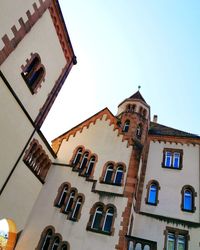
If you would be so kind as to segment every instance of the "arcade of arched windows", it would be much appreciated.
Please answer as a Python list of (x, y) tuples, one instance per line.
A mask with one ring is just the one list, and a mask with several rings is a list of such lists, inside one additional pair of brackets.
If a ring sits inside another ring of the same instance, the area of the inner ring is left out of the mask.
[(42, 147), (36, 139), (33, 139), (29, 147), (26, 151), (23, 160), (24, 162), (38, 178), (42, 181), (44, 181), (48, 171), (51, 165), (51, 161), (48, 156), (45, 152)]
[(79, 172), (79, 175), (82, 176), (86, 177), (91, 178), (93, 177), (94, 171), (95, 166), (98, 159), (97, 155), (90, 152), (92, 151), (89, 150), (84, 148), (84, 146), (78, 146), (74, 151), (72, 158), (70, 162), (73, 168), (73, 170)]
[(55, 228), (52, 226), (47, 226), (43, 231), (40, 237), (40, 239), (36, 248), (36, 250), (57, 250), (55, 249), (64, 250), (70, 250), (70, 246), (68, 242), (62, 240), (62, 236), (60, 234), (56, 233), (55, 232)]
[(67, 215), (67, 219), (75, 221), (77, 221), (79, 220), (81, 215), (81, 211), (83, 204), (85, 200), (85, 196), (77, 191), (77, 189), (73, 187), (71, 187), (70, 183), (66, 182), (65, 182), (59, 187), (57, 195), (54, 201), (54, 206), (60, 208), (60, 212), (65, 214)]

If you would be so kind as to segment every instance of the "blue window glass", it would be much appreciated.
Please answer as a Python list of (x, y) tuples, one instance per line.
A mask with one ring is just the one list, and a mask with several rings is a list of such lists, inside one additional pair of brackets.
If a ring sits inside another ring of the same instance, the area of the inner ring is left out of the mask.
[(149, 189), (148, 203), (155, 204), (156, 204), (157, 192), (157, 185), (156, 184), (152, 184)]
[(92, 224), (92, 228), (98, 230), (100, 229), (102, 217), (103, 210), (102, 207), (98, 207), (96, 210), (93, 220)]
[(113, 208), (111, 208), (107, 210), (104, 223), (103, 227), (103, 231), (108, 232), (112, 231), (111, 230), (112, 223), (114, 211)]
[(171, 167), (172, 163), (171, 165), (172, 161), (172, 153), (170, 152), (166, 152), (165, 155), (165, 166), (167, 167)]
[(122, 167), (118, 167), (116, 173), (114, 181), (115, 184), (119, 184), (120, 185), (122, 181), (123, 173), (123, 168)]
[(128, 132), (130, 124), (130, 120), (127, 120), (124, 125), (123, 130), (123, 132)]
[(109, 183), (111, 183), (113, 172), (113, 166), (111, 165), (109, 165), (106, 170), (106, 173), (104, 178), (104, 182)]
[(184, 192), (184, 196), (183, 200), (184, 198), (183, 207), (186, 211), (187, 210), (191, 211), (192, 209), (192, 192), (189, 190), (185, 190)]
[(180, 162), (180, 153), (175, 152), (173, 156), (173, 167), (175, 168), (179, 168)]

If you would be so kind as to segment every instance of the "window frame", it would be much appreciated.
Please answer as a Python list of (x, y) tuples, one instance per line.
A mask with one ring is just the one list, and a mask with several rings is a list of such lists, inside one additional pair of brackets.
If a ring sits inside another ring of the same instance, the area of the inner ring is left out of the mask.
[[(159, 202), (158, 197), (158, 195), (160, 188), (159, 182), (155, 180), (150, 180), (147, 185), (146, 187), (147, 191), (146, 194), (145, 203), (148, 205), (157, 206)], [(156, 192), (156, 197), (155, 202), (151, 202), (149, 201), (150, 191), (152, 185), (155, 185), (157, 187)]]
[(188, 250), (188, 242), (190, 239), (189, 232), (187, 230), (177, 229), (179, 228), (166, 227), (165, 231), (164, 232), (165, 237), (164, 246), (164, 250), (167, 250), (168, 248), (168, 237), (170, 234), (174, 236), (174, 249), (177, 250), (177, 245), (179, 237), (179, 236), (183, 236), (185, 240), (185, 250)]
[[(196, 210), (195, 201), (195, 197), (197, 197), (197, 192), (195, 192), (195, 189), (190, 185), (187, 185), (183, 186), (183, 187), (181, 191), (181, 197), (182, 195), (181, 202), (181, 210), (185, 212), (194, 213)], [(191, 192), (191, 209), (186, 209), (184, 203), (185, 205), (185, 191), (188, 190)]]
[[(181, 170), (183, 167), (183, 149), (169, 148), (164, 148), (163, 151), (163, 159), (161, 165), (164, 168), (168, 169)], [(166, 166), (166, 164), (167, 160), (166, 162), (167, 157), (166, 155), (167, 153), (171, 153), (171, 155), (170, 166)], [(179, 160), (179, 165), (178, 167), (174, 166), (175, 164), (175, 158), (177, 158), (173, 155), (178, 154), (180, 155)]]
[(122, 131), (122, 132), (127, 133), (129, 131), (130, 125), (130, 121), (128, 118), (124, 123), (124, 125)]

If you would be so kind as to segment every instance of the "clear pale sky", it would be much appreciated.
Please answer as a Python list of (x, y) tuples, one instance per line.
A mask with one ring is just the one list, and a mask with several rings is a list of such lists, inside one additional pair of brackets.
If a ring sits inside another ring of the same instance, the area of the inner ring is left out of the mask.
[(115, 116), (119, 103), (137, 91), (139, 85), (141, 85), (141, 93), (151, 108), (151, 118), (157, 113), (159, 123), (191, 133), (200, 134), (200, 14), (200, 0), (194, 0), (79, 0), (59, 0), (61, 7), (78, 63), (72, 69), (58, 97), (43, 126), (42, 130), (49, 141), (70, 129), (107, 106)]

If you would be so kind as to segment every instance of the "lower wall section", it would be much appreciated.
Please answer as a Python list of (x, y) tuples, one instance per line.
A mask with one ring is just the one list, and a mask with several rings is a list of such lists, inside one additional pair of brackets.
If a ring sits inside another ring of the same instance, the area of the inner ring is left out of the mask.
[(17, 167), (5, 188), (4, 191), (0, 197), (0, 214), (2, 218), (8, 218), (13, 220), (16, 224), (18, 232), (24, 228), (26, 221), (35, 201), (36, 201), (38, 195), (42, 187), (41, 183), (32, 173), (22, 161), (20, 161)]
[[(147, 241), (154, 242), (158, 243), (157, 244), (157, 250), (163, 250), (167, 249), (166, 246), (166, 242), (167, 242), (166, 238), (167, 232), (171, 232), (177, 235), (178, 235), (180, 231), (180, 234), (185, 235), (186, 241), (186, 247), (183, 249), (192, 250), (198, 250), (200, 245), (199, 232), (200, 234), (200, 227), (190, 227), (176, 223), (168, 223), (164, 221), (150, 217), (145, 215), (135, 214), (134, 218), (133, 229), (131, 235), (132, 237), (133, 235), (133, 240), (134, 242), (134, 238), (143, 239)], [(186, 235), (188, 232), (188, 236)]]

